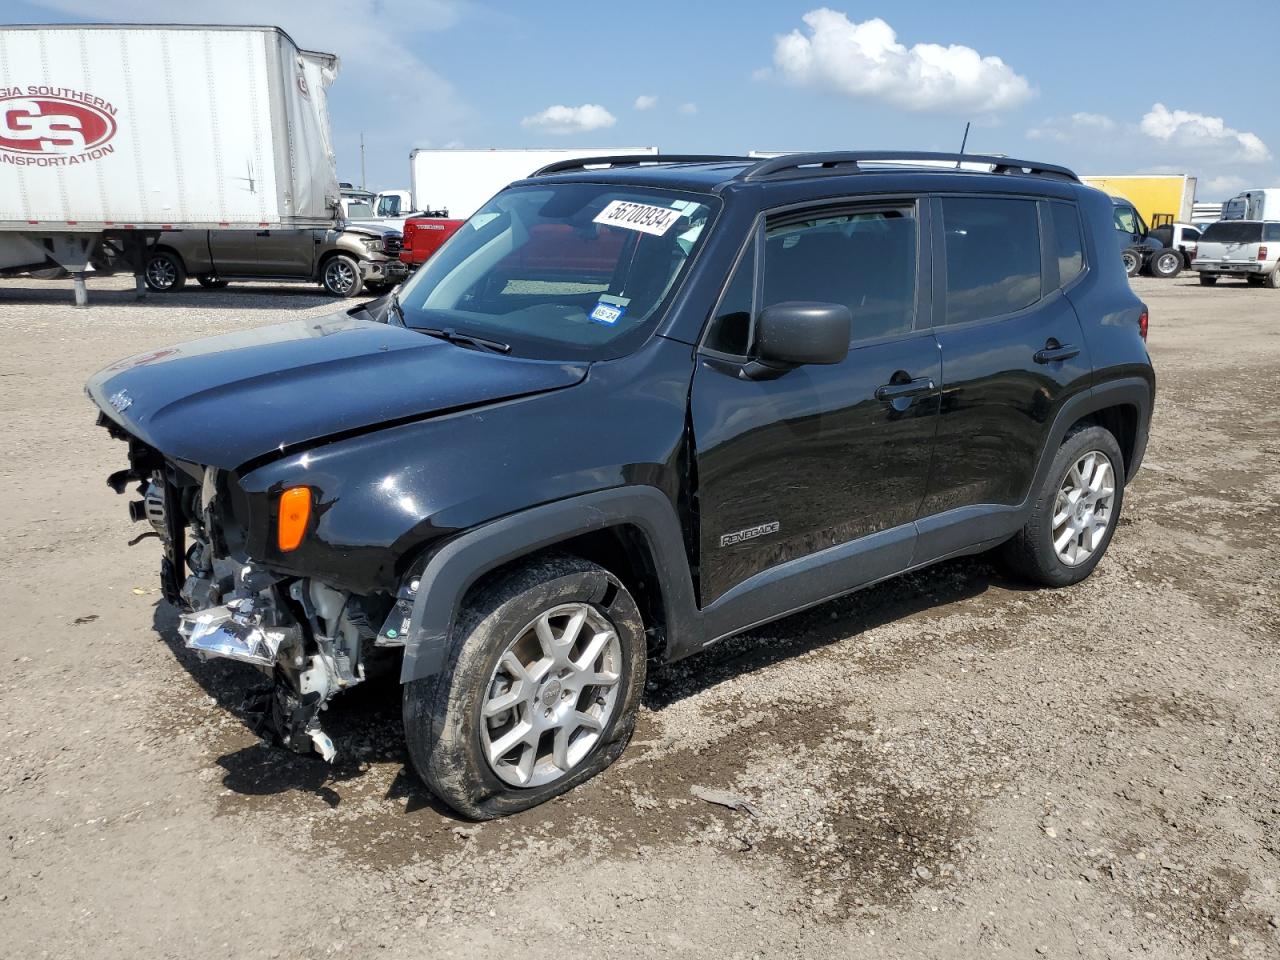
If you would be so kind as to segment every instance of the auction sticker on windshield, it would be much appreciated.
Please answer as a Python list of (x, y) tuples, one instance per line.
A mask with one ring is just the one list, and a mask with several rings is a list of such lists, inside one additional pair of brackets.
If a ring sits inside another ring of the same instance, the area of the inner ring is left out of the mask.
[(683, 216), (684, 210), (619, 200), (613, 200), (593, 219), (595, 223), (662, 236)]

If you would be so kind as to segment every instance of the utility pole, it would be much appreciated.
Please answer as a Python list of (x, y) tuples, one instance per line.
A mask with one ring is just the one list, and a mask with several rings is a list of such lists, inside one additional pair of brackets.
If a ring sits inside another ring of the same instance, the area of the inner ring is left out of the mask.
[(361, 171), (360, 186), (362, 190), (367, 189), (366, 184), (365, 157), (365, 149), (363, 131), (360, 132), (360, 157)]

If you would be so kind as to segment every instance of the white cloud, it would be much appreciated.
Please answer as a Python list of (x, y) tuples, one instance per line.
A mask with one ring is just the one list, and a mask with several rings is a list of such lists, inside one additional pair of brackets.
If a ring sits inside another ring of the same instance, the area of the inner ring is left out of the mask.
[(799, 29), (775, 38), (774, 67), (785, 80), (800, 86), (824, 87), (851, 97), (877, 99), (908, 110), (996, 111), (1021, 105), (1035, 95), (1030, 83), (996, 56), (983, 56), (968, 46), (919, 43), (909, 48), (898, 42), (894, 28), (878, 17), (857, 24), (840, 12), (821, 7), (802, 16), (810, 32), (807, 36)]
[(681, 104), (678, 108), (679, 113), (687, 115), (695, 115), (699, 112), (697, 104), (692, 102), (687, 102)]
[(520, 125), (526, 128), (556, 134), (566, 134), (591, 131), (611, 127), (616, 123), (616, 118), (607, 109), (597, 104), (584, 104), (576, 107), (561, 105), (553, 105), (537, 114), (523, 118)]
[(1234, 195), (1250, 187), (1251, 181), (1239, 176), (1230, 175), (1208, 177), (1199, 185), (1206, 196), (1221, 196), (1225, 197)]
[(1106, 115), (1078, 112), (1066, 118), (1050, 118), (1026, 130), (1027, 139), (1079, 145), (1095, 153), (1119, 153), (1129, 150), (1141, 152), (1144, 170), (1183, 169), (1189, 164), (1206, 166), (1265, 163), (1272, 159), (1272, 152), (1257, 134), (1237, 130), (1227, 125), (1223, 119), (1181, 110), (1171, 110), (1161, 103), (1157, 103), (1136, 122), (1118, 121)]
[(650, 110), (656, 106), (658, 102), (658, 98), (653, 95), (639, 95), (634, 102), (634, 109), (640, 111)]
[(1065, 120), (1049, 119), (1027, 131), (1027, 138), (1035, 140), (1050, 140), (1061, 143), (1068, 143), (1087, 135), (1094, 135), (1110, 133), (1117, 127), (1117, 123), (1108, 116), (1085, 112), (1076, 112)]
[(1240, 131), (1228, 126), (1222, 118), (1181, 110), (1170, 110), (1162, 103), (1156, 103), (1142, 118), (1139, 125), (1142, 132), (1147, 136), (1187, 150), (1212, 154), (1223, 162), (1264, 163), (1272, 159), (1271, 151), (1255, 133)]

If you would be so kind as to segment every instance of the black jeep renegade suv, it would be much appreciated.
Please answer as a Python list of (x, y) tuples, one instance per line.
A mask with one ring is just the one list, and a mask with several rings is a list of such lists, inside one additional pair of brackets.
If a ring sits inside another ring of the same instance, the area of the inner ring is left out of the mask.
[(529, 807), (587, 780), (619, 756), (632, 730), (649, 658), (678, 659), (745, 629), (940, 559), (995, 549), (1011, 571), (1050, 587), (1082, 581), (1104, 555), (1146, 443), (1155, 382), (1145, 343), (1147, 315), (1119, 266), (1110, 200), (1060, 167), (1003, 158), (833, 152), (774, 158), (626, 157), (557, 163), (495, 195), (393, 298), (326, 319), (293, 321), (144, 354), (103, 369), (87, 386), (104, 426), (129, 444), (129, 466), (109, 479), (118, 492), (137, 481), (133, 517), (150, 521), (163, 539), (162, 584), (190, 648), (255, 664), (273, 680), (258, 697), (262, 725), (290, 748), (334, 756), (318, 712), (334, 694), (363, 680), (368, 659), (401, 651), (405, 733), (413, 766), (436, 794), (463, 814), (483, 819)]

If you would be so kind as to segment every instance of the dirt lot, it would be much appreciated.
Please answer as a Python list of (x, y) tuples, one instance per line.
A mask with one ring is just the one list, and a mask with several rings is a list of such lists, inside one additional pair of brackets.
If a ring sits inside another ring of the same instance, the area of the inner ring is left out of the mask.
[[(470, 826), (439, 808), (407, 769), (395, 683), (368, 684), (335, 704), (328, 721), (342, 755), (335, 767), (261, 746), (236, 713), (253, 670), (192, 659), (174, 637), (175, 613), (157, 600), (157, 544), (125, 545), (138, 531), (103, 478), (122, 465), (123, 447), (96, 428), (81, 386), (91, 372), (120, 356), (180, 340), (334, 308), (308, 288), (235, 287), (133, 301), (124, 281), (95, 282), (89, 311), (72, 310), (68, 284), (0, 282), (0, 607), (5, 611), (0, 688), (0, 818), (7, 840), (0, 876), (0, 954), (28, 957), (566, 957), (768, 956), (845, 957), (1277, 957), (1280, 946), (1280, 293), (1229, 285), (1204, 290), (1186, 278), (1136, 282), (1152, 313), (1150, 347), (1162, 381), (1151, 445), (1108, 557), (1086, 584), (1056, 592), (1026, 592), (979, 560), (956, 561), (763, 628), (652, 677), (634, 744), (614, 769), (565, 799), (505, 821)], [(750, 802), (750, 813), (699, 800), (694, 788), (728, 790)]]

